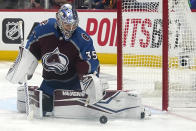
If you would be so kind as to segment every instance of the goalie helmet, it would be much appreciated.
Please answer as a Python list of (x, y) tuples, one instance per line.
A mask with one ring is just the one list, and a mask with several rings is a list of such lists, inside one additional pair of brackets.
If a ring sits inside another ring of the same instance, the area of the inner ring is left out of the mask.
[(79, 21), (77, 13), (78, 12), (74, 9), (72, 7), (70, 4), (66, 4), (62, 5), (58, 12), (56, 14), (57, 24), (61, 31), (63, 35), (65, 40), (68, 40), (72, 35), (75, 30), (78, 26)]

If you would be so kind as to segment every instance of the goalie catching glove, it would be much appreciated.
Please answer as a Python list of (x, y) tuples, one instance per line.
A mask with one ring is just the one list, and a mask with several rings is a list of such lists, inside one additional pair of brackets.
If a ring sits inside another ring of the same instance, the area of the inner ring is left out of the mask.
[(82, 78), (81, 83), (81, 87), (84, 92), (88, 95), (87, 102), (86, 104), (93, 104), (101, 100), (103, 97), (105, 93), (105, 90), (109, 88), (107, 81), (102, 80), (95, 75), (93, 74), (87, 74), (89, 75), (84, 75)]
[(26, 76), (28, 80), (31, 79), (32, 76), (38, 64), (38, 62), (34, 55), (27, 49), (23, 47), (20, 47), (19, 54), (16, 60), (12, 66), (9, 70), (7, 74), (6, 79), (12, 83), (17, 83), (21, 84), (25, 82), (26, 80)]

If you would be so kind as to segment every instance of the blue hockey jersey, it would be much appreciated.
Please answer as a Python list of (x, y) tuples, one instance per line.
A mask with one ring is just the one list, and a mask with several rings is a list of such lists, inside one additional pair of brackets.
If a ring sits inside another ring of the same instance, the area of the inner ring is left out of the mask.
[(196, 0), (192, 0), (190, 1), (191, 7), (189, 8), (193, 9), (196, 9)]
[(51, 87), (57, 88), (63, 85), (65, 89), (69, 86), (76, 82), (81, 75), (87, 74), (96, 72), (99, 73), (99, 62), (94, 48), (92, 39), (90, 37), (84, 30), (79, 27), (76, 29), (72, 36), (69, 40), (64, 40), (63, 36), (58, 28), (56, 23), (56, 19), (52, 18), (42, 22), (37, 26), (34, 29), (26, 45), (26, 47), (37, 59), (42, 61), (43, 69), (43, 73), (42, 75), (45, 81), (52, 81)]

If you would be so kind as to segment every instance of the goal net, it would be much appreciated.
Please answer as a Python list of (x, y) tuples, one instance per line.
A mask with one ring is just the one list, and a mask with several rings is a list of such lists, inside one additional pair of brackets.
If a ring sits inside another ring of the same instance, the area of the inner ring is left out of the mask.
[(147, 98), (147, 101), (153, 103), (153, 101), (149, 98), (157, 99), (161, 98), (159, 103), (162, 103), (162, 109), (166, 110), (170, 107), (196, 107), (196, 49), (195, 51), (196, 43), (196, 38), (193, 20), (190, 9), (188, 4), (188, 0), (118, 0), (118, 9), (117, 16), (118, 26), (117, 24), (118, 32), (117, 65), (118, 69), (117, 73), (118, 89), (128, 90), (132, 89), (138, 91), (142, 97)]

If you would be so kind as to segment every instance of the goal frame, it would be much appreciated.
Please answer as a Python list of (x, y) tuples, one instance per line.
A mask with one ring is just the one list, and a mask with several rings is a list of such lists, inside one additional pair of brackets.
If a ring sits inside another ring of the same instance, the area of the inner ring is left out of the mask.
[[(169, 89), (169, 82), (168, 77), (169, 79), (169, 73), (168, 68), (169, 70), (168, 57), (168, 31), (169, 23), (168, 0), (162, 0), (162, 7), (163, 11), (162, 16), (162, 28), (163, 34), (162, 41), (163, 39), (162, 50), (162, 110), (164, 111), (168, 111)], [(124, 0), (117, 0), (117, 41), (118, 39), (117, 44), (117, 90), (123, 90), (123, 71), (122, 73), (123, 65), (122, 61), (123, 63), (122, 56), (123, 58), (122, 51), (122, 1)]]

